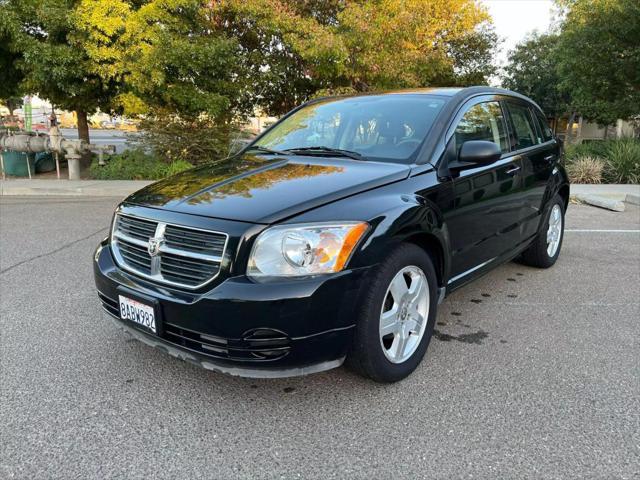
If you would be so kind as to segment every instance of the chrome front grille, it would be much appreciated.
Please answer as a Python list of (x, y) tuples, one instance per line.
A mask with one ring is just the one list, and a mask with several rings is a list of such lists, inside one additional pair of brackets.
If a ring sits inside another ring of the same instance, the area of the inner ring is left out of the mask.
[(112, 250), (117, 263), (122, 268), (160, 283), (191, 289), (199, 288), (215, 278), (219, 272), (228, 236), (223, 233), (176, 225), (117, 213), (112, 232)]

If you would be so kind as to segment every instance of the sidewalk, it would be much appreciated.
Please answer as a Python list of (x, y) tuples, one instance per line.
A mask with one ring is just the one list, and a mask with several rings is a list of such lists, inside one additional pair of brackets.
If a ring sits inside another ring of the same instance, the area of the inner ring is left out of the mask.
[(59, 180), (55, 179), (47, 180), (9, 179), (11, 180), (0, 180), (0, 196), (40, 195), (45, 196), (100, 196), (125, 197), (151, 183), (151, 181), (144, 181), (122, 180), (115, 181), (95, 180)]
[[(75, 181), (51, 179), (10, 179), (8, 180), (0, 180), (0, 196), (38, 195), (83, 196), (105, 196), (124, 197), (151, 183), (151, 181), (115, 180), (111, 181), (99, 180), (79, 180)], [(586, 195), (597, 195), (620, 201), (626, 201), (630, 203), (640, 204), (640, 185), (627, 185), (605, 184), (597, 185), (571, 184), (571, 196)]]

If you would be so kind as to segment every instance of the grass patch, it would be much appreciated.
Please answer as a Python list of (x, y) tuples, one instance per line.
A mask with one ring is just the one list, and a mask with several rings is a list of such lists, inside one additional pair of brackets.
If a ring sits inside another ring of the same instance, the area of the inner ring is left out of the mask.
[(141, 150), (128, 150), (121, 154), (117, 154), (106, 156), (106, 165), (102, 166), (98, 164), (97, 158), (93, 161), (89, 171), (90, 175), (93, 179), (104, 180), (157, 180), (183, 171), (193, 167), (191, 164), (183, 160), (178, 160), (168, 163), (163, 161), (152, 155), (148, 154)]

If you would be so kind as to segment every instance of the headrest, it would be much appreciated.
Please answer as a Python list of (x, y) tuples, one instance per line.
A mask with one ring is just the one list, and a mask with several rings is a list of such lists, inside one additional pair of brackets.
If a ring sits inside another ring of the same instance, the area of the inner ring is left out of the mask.
[(404, 126), (401, 122), (396, 122), (389, 120), (381, 121), (378, 128), (379, 135), (386, 138), (394, 138), (397, 140), (404, 137), (406, 134)]

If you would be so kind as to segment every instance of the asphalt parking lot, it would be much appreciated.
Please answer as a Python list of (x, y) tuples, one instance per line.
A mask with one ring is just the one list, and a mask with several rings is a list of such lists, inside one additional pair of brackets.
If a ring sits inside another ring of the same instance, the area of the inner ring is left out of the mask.
[(570, 205), (562, 254), (555, 267), (545, 272), (510, 262), (447, 298), (440, 308), (436, 334), (424, 362), (410, 378), (395, 385), (380, 385), (361, 379), (343, 368), (306, 377), (278, 380), (239, 379), (202, 370), (134, 341), (103, 318), (92, 280), (91, 255), (99, 239), (104, 237), (116, 199), (4, 197), (0, 200), (0, 479), (27, 478), (369, 478), (638, 478), (640, 471), (640, 208), (628, 206), (625, 213), (614, 213), (592, 207)]

